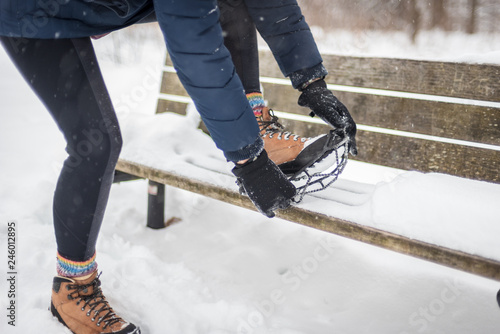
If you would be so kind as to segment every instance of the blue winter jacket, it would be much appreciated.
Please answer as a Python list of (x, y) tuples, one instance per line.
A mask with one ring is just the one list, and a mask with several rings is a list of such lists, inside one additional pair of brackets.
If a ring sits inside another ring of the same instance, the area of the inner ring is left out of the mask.
[(255, 23), (256, 27), (269, 46), (284, 76), (290, 77), (293, 87), (297, 88), (303, 83), (310, 79), (327, 76), (327, 72), (322, 63), (322, 59), (308, 25), (300, 10), (296, 0), (244, 0), (250, 15)]
[[(252, 111), (244, 94), (242, 85), (236, 73), (229, 53), (223, 43), (223, 35), (218, 21), (219, 15), (216, 0), (33, 0), (29, 1), (15, 0), (0, 0), (0, 35), (4, 36), (47, 39), (84, 37), (106, 33), (137, 23), (155, 11), (161, 29), (166, 39), (167, 47), (181, 81), (192, 98), (216, 144), (230, 160), (241, 160), (262, 149), (262, 143), (259, 139), (259, 129)], [(292, 79), (294, 86), (310, 77), (325, 75), (320, 56), (308, 27), (295, 0), (245, 0), (258, 29), (270, 46), (284, 74)]]
[(0, 35), (15, 37), (37, 38), (44, 39), (85, 37), (105, 33), (125, 27), (140, 21), (154, 11), (166, 40), (168, 49), (179, 76), (186, 89), (194, 101), (214, 141), (230, 160), (239, 160), (253, 156), (262, 149), (263, 144), (259, 137), (259, 128), (250, 106), (243, 91), (243, 87), (236, 73), (229, 53), (223, 44), (222, 31), (218, 21), (219, 15), (216, 0), (35, 0), (31, 1), (11, 0), (0, 0)]
[(0, 35), (15, 37), (36, 38), (45, 39), (86, 37), (116, 30), (135, 23), (139, 21), (154, 10), (153, 1), (149, 0), (35, 0), (30, 1), (22, 0), (1, 0), (0, 5)]

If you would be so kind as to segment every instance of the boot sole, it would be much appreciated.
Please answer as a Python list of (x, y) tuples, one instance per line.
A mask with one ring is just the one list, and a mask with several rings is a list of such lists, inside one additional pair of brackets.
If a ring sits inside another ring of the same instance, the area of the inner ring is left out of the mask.
[[(282, 171), (282, 172), (293, 180), (308, 168), (312, 167), (316, 163), (320, 162), (341, 146), (347, 138), (342, 134), (338, 133), (331, 129), (328, 134), (324, 138), (324, 140), (320, 139), (309, 146), (292, 161), (284, 163), (278, 166)], [(316, 149), (320, 149), (318, 154)], [(316, 151), (314, 154), (311, 152)]]
[[(58, 319), (58, 321), (71, 331), (73, 334), (77, 334), (69, 328), (60, 315), (56, 309), (51, 300), (50, 312), (51, 310), (52, 315)], [(132, 332), (129, 332), (129, 334), (141, 334), (141, 331), (139, 327), (135, 327), (137, 328)], [(116, 333), (119, 334), (119, 333), (120, 332)], [(129, 325), (130, 327), (130, 324)]]

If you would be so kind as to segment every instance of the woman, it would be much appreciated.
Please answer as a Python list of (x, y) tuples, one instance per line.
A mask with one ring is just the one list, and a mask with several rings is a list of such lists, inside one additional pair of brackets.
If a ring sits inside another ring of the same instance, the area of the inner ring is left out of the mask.
[(268, 217), (274, 216), (274, 211), (288, 207), (296, 191), (294, 186), (268, 157), (259, 134), (259, 128), (227, 50), (224, 46), (215, 0), (152, 0), (80, 1), (54, 0), (31, 2), (8, 0), (1, 2), (0, 38), (3, 46), (25, 79), (50, 112), (66, 139), (68, 156), (63, 166), (54, 195), (53, 214), (57, 248), (57, 275), (53, 280), (51, 311), (64, 325), (76, 334), (99, 333), (140, 333), (140, 329), (116, 314), (102, 293), (97, 267), (95, 247), (122, 143), (117, 119), (97, 62), (89, 36), (105, 34), (141, 21), (154, 11), (166, 39), (169, 51), (180, 78), (196, 105), (215, 142), (227, 159), (236, 163), (233, 171), (258, 209)]

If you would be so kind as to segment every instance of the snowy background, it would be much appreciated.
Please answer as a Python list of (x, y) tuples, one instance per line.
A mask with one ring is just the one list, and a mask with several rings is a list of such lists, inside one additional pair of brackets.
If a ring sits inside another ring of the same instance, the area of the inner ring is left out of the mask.
[[(144, 333), (220, 334), (227, 333), (325, 334), (334, 333), (499, 333), (500, 311), (495, 299), (500, 283), (481, 278), (276, 219), (269, 220), (259, 214), (169, 187), (166, 217), (180, 217), (181, 221), (164, 230), (156, 231), (145, 228), (147, 185), (145, 181), (134, 181), (113, 186), (98, 245), (98, 261), (105, 293), (118, 312), (141, 327)], [(16, 220), (18, 228), (18, 301), (17, 328), (8, 327), (2, 314), (0, 333), (69, 333), (48, 313), (52, 277), (55, 273), (55, 244), (51, 219), (52, 197), (59, 169), (65, 157), (63, 138), (49, 115), (18, 74), (2, 49), (0, 55), (0, 154), (0, 254), (5, 254), (0, 263), (1, 272), (6, 273), (6, 226), (8, 221)], [(365, 217), (367, 223), (395, 220), (392, 229), (400, 223), (405, 232), (464, 246), (468, 234), (448, 235), (445, 227), (457, 227), (459, 234), (480, 223), (484, 224), (467, 244), (471, 252), (482, 252), (498, 259), (500, 255), (498, 244), (490, 244), (498, 235), (500, 186), (441, 175), (410, 173), (350, 161), (341, 182), (363, 182), (374, 191), (370, 201), (380, 214)], [(95, 43), (103, 72), (124, 130), (125, 152), (137, 133), (128, 122), (139, 114), (146, 120), (154, 114), (164, 53), (161, 37), (156, 30), (142, 28), (113, 34)], [(327, 34), (320, 28), (313, 28), (322, 52), (500, 63), (500, 37), (496, 34), (467, 35), (462, 33), (421, 32), (413, 45), (405, 34), (368, 32), (354, 33), (342, 31)], [(424, 221), (431, 222), (437, 218), (443, 229), (437, 235), (419, 231)], [(2, 279), (0, 285), (0, 307), (6, 315), (7, 291), (6, 279)], [(429, 201), (428, 192), (436, 192), (444, 197)], [(397, 194), (398, 204), (386, 199)], [(413, 205), (411, 215), (404, 208)]]

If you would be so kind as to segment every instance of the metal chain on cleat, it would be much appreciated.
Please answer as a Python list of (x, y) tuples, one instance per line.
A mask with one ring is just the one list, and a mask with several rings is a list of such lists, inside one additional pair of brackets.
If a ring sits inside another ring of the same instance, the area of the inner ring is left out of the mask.
[[(295, 179), (292, 181), (298, 181), (305, 180), (305, 183), (301, 186), (297, 187), (297, 194), (292, 201), (299, 204), (307, 194), (318, 192), (327, 188), (336, 181), (346, 166), (348, 159), (349, 150), (348, 145), (348, 141), (345, 141), (344, 143), (335, 149), (336, 162), (332, 170), (328, 172), (318, 172), (310, 175), (307, 171), (304, 171), (304, 176)], [(312, 190), (316, 185), (318, 188)], [(342, 150), (342, 154), (338, 152)]]

